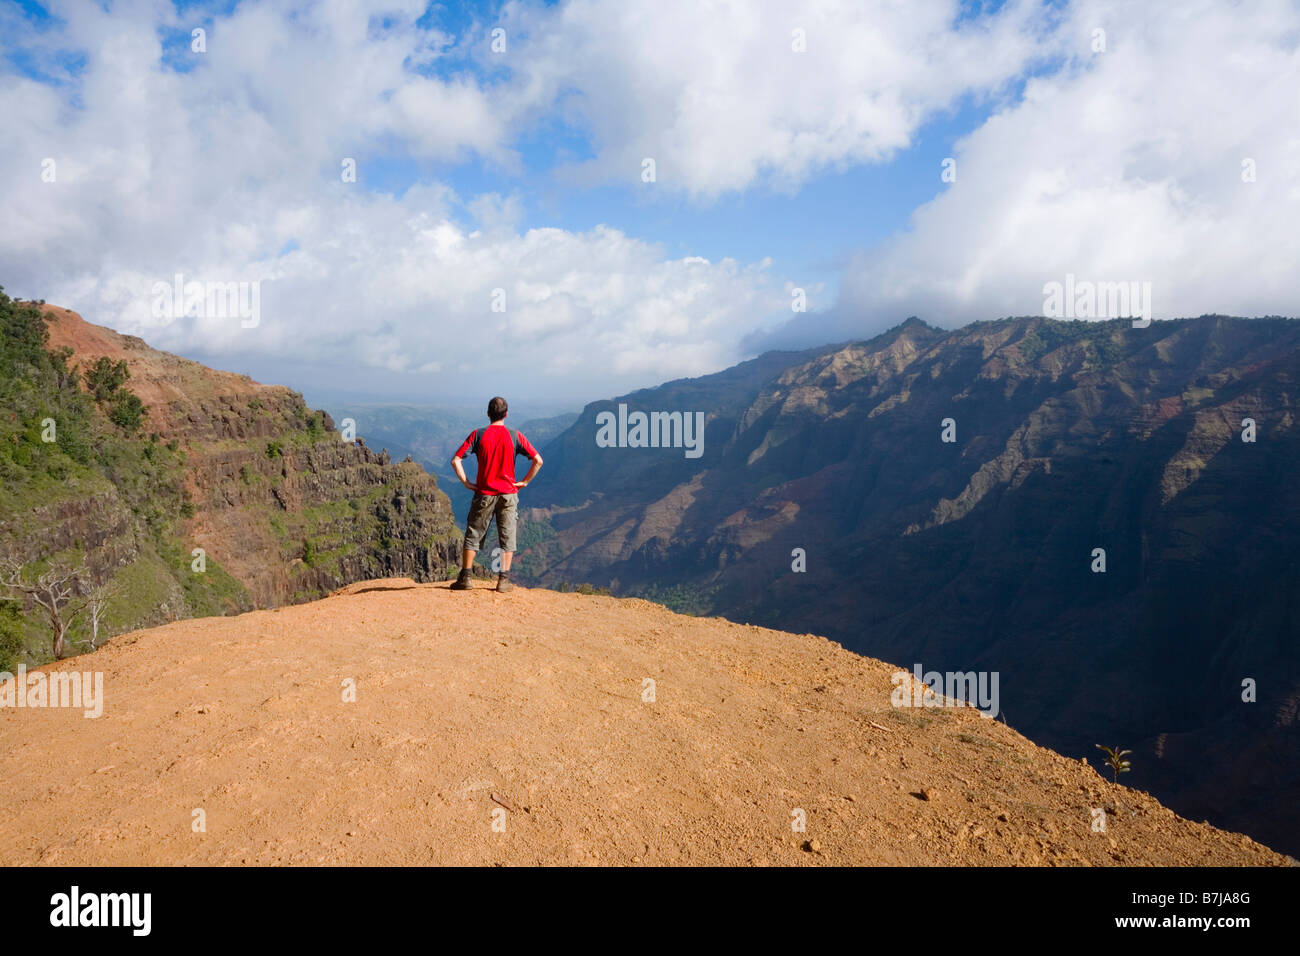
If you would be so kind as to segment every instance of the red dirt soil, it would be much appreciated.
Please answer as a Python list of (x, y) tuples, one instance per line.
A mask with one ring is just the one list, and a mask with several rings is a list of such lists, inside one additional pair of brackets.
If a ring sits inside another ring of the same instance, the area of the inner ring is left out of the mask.
[[(1290, 861), (1246, 837), (1180, 818), (1146, 794), (1113, 784), (1087, 765), (1044, 749), (969, 708), (894, 708), (890, 703), (892, 666), (852, 654), (821, 638), (679, 615), (644, 601), (522, 589), (501, 595), (480, 583), (471, 593), (397, 579), (356, 584), (315, 603), (230, 617), (188, 620), (119, 637), (103, 650), (44, 669), (104, 672), (105, 707), (98, 720), (69, 709), (1, 709), (0, 864), (563, 864), (1278, 865)], [(1105, 832), (1093, 832), (1094, 808), (1110, 806)], [(356, 702), (343, 700), (347, 680), (355, 681)], [(196, 832), (194, 810), (203, 810), (207, 831)], [(797, 810), (806, 816), (806, 831), (793, 829)]]

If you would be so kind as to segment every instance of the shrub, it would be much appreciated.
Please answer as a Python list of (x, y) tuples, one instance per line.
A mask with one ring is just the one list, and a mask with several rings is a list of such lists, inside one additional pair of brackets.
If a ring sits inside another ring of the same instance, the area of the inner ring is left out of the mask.
[(12, 600), (2, 600), (0, 604), (0, 671), (13, 673), (18, 663), (23, 659), (24, 643), (20, 611), (17, 602)]
[(129, 373), (125, 359), (115, 363), (106, 357), (100, 356), (86, 374), (86, 384), (97, 402), (102, 404), (112, 399), (120, 388), (128, 379)]

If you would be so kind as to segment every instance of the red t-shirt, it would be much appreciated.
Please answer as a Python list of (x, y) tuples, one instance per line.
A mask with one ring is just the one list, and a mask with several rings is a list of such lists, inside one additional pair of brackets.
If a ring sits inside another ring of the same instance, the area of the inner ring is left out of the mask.
[(522, 455), (532, 459), (538, 456), (538, 452), (521, 432), (513, 431), (502, 425), (493, 425), (471, 432), (453, 457), (462, 458), (471, 451), (476, 455), (478, 469), (475, 484), (476, 490), (483, 495), (515, 494), (515, 455)]

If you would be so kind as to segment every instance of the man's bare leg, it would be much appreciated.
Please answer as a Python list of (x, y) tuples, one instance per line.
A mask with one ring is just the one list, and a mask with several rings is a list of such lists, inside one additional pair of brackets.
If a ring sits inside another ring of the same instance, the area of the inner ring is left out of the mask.
[(507, 551), (502, 551), (500, 555), (501, 561), (497, 584), (497, 590), (502, 592), (512, 590), (513, 586), (509, 575), (513, 554), (513, 552)]
[(465, 590), (473, 588), (470, 582), (470, 573), (476, 553), (476, 551), (468, 549), (462, 549), (462, 566), (458, 576), (451, 586), (451, 590)]

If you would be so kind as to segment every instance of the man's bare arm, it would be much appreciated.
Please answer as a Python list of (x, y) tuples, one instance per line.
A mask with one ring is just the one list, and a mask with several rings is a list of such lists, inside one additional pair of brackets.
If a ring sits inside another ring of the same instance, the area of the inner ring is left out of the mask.
[(477, 491), (475, 485), (468, 481), (462, 463), (461, 457), (453, 457), (451, 462), (455, 473), (457, 477), (466, 488), (472, 491)]
[(522, 481), (515, 481), (516, 490), (525, 487), (535, 476), (542, 466), (543, 462), (542, 456), (539, 454), (532, 459), (532, 465)]

